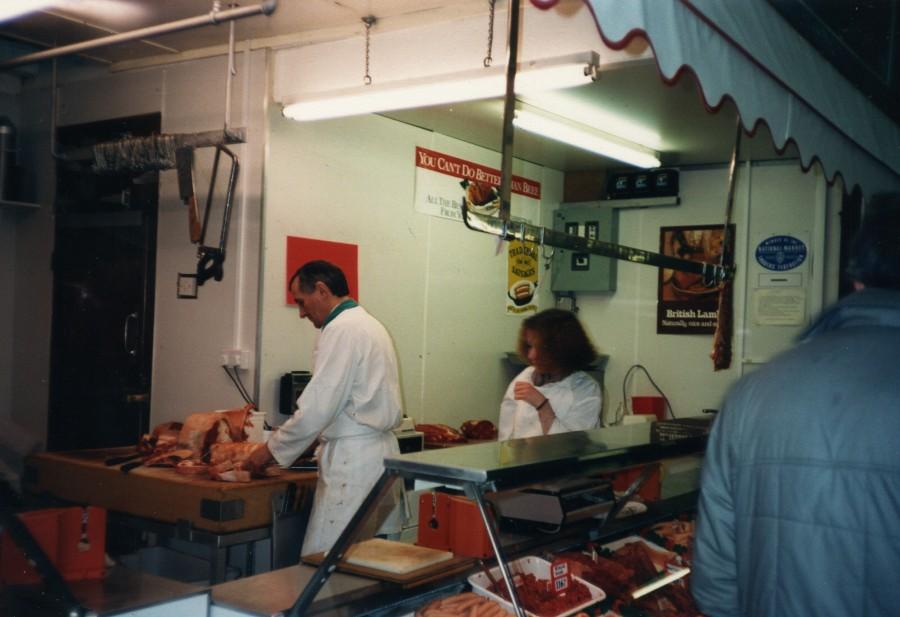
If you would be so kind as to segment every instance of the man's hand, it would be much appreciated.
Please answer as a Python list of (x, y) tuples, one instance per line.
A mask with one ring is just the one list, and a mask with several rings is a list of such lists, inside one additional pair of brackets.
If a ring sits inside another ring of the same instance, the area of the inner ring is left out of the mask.
[(536, 408), (544, 402), (546, 397), (531, 384), (525, 381), (517, 381), (514, 385), (514, 400), (523, 400)]
[(264, 467), (274, 459), (266, 444), (262, 443), (252, 450), (252, 451), (242, 464), (240, 468), (251, 471), (251, 473), (257, 473)]

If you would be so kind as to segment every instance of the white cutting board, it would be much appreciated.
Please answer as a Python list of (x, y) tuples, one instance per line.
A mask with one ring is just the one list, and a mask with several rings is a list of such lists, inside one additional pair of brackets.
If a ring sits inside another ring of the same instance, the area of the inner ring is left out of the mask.
[(415, 571), (428, 566), (452, 559), (454, 553), (384, 539), (374, 538), (352, 545), (347, 551), (344, 559), (346, 563), (397, 574), (404, 574)]

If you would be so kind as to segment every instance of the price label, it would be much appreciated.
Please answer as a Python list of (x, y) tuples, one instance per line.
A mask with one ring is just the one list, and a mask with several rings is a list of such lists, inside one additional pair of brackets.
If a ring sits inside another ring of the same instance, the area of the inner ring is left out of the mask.
[(551, 583), (551, 588), (554, 593), (561, 596), (569, 588), (571, 580), (568, 562), (565, 560), (559, 559), (552, 562), (550, 567)]

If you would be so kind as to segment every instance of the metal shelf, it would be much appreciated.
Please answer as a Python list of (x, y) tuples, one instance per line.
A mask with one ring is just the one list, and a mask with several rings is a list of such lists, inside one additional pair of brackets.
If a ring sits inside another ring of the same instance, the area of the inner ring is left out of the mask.
[(36, 203), (15, 201), (7, 200), (0, 200), (0, 208), (4, 208), (15, 209), (26, 211), (31, 210), (36, 210), (40, 208), (40, 204)]
[(676, 195), (674, 196), (652, 197), (645, 197), (618, 199), (611, 199), (592, 202), (598, 206), (603, 206), (616, 208), (653, 207), (676, 206), (680, 205), (680, 197)]

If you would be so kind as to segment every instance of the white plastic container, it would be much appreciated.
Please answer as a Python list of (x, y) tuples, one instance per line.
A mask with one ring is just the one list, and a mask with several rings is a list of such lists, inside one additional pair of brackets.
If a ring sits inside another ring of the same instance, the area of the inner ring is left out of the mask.
[[(539, 579), (550, 580), (550, 562), (534, 556), (528, 556), (509, 563), (511, 573), (515, 576), (517, 574), (531, 574)], [(485, 573), (479, 572), (467, 577), (474, 592), (487, 597), (497, 602), (509, 612), (514, 613), (512, 603), (490, 591), (491, 583)], [(552, 615), (538, 615), (526, 610), (526, 615), (533, 617), (563, 617), (572, 615), (592, 605), (602, 601), (606, 596), (605, 592), (600, 588), (574, 575), (572, 578), (585, 585), (592, 595), (590, 600), (563, 612)], [(491, 574), (497, 582), (503, 580), (500, 566), (491, 569)]]
[(266, 416), (266, 412), (254, 411), (250, 411), (250, 427), (247, 431), (248, 435), (248, 441), (257, 443), (266, 441), (268, 431), (264, 431), (264, 424)]

